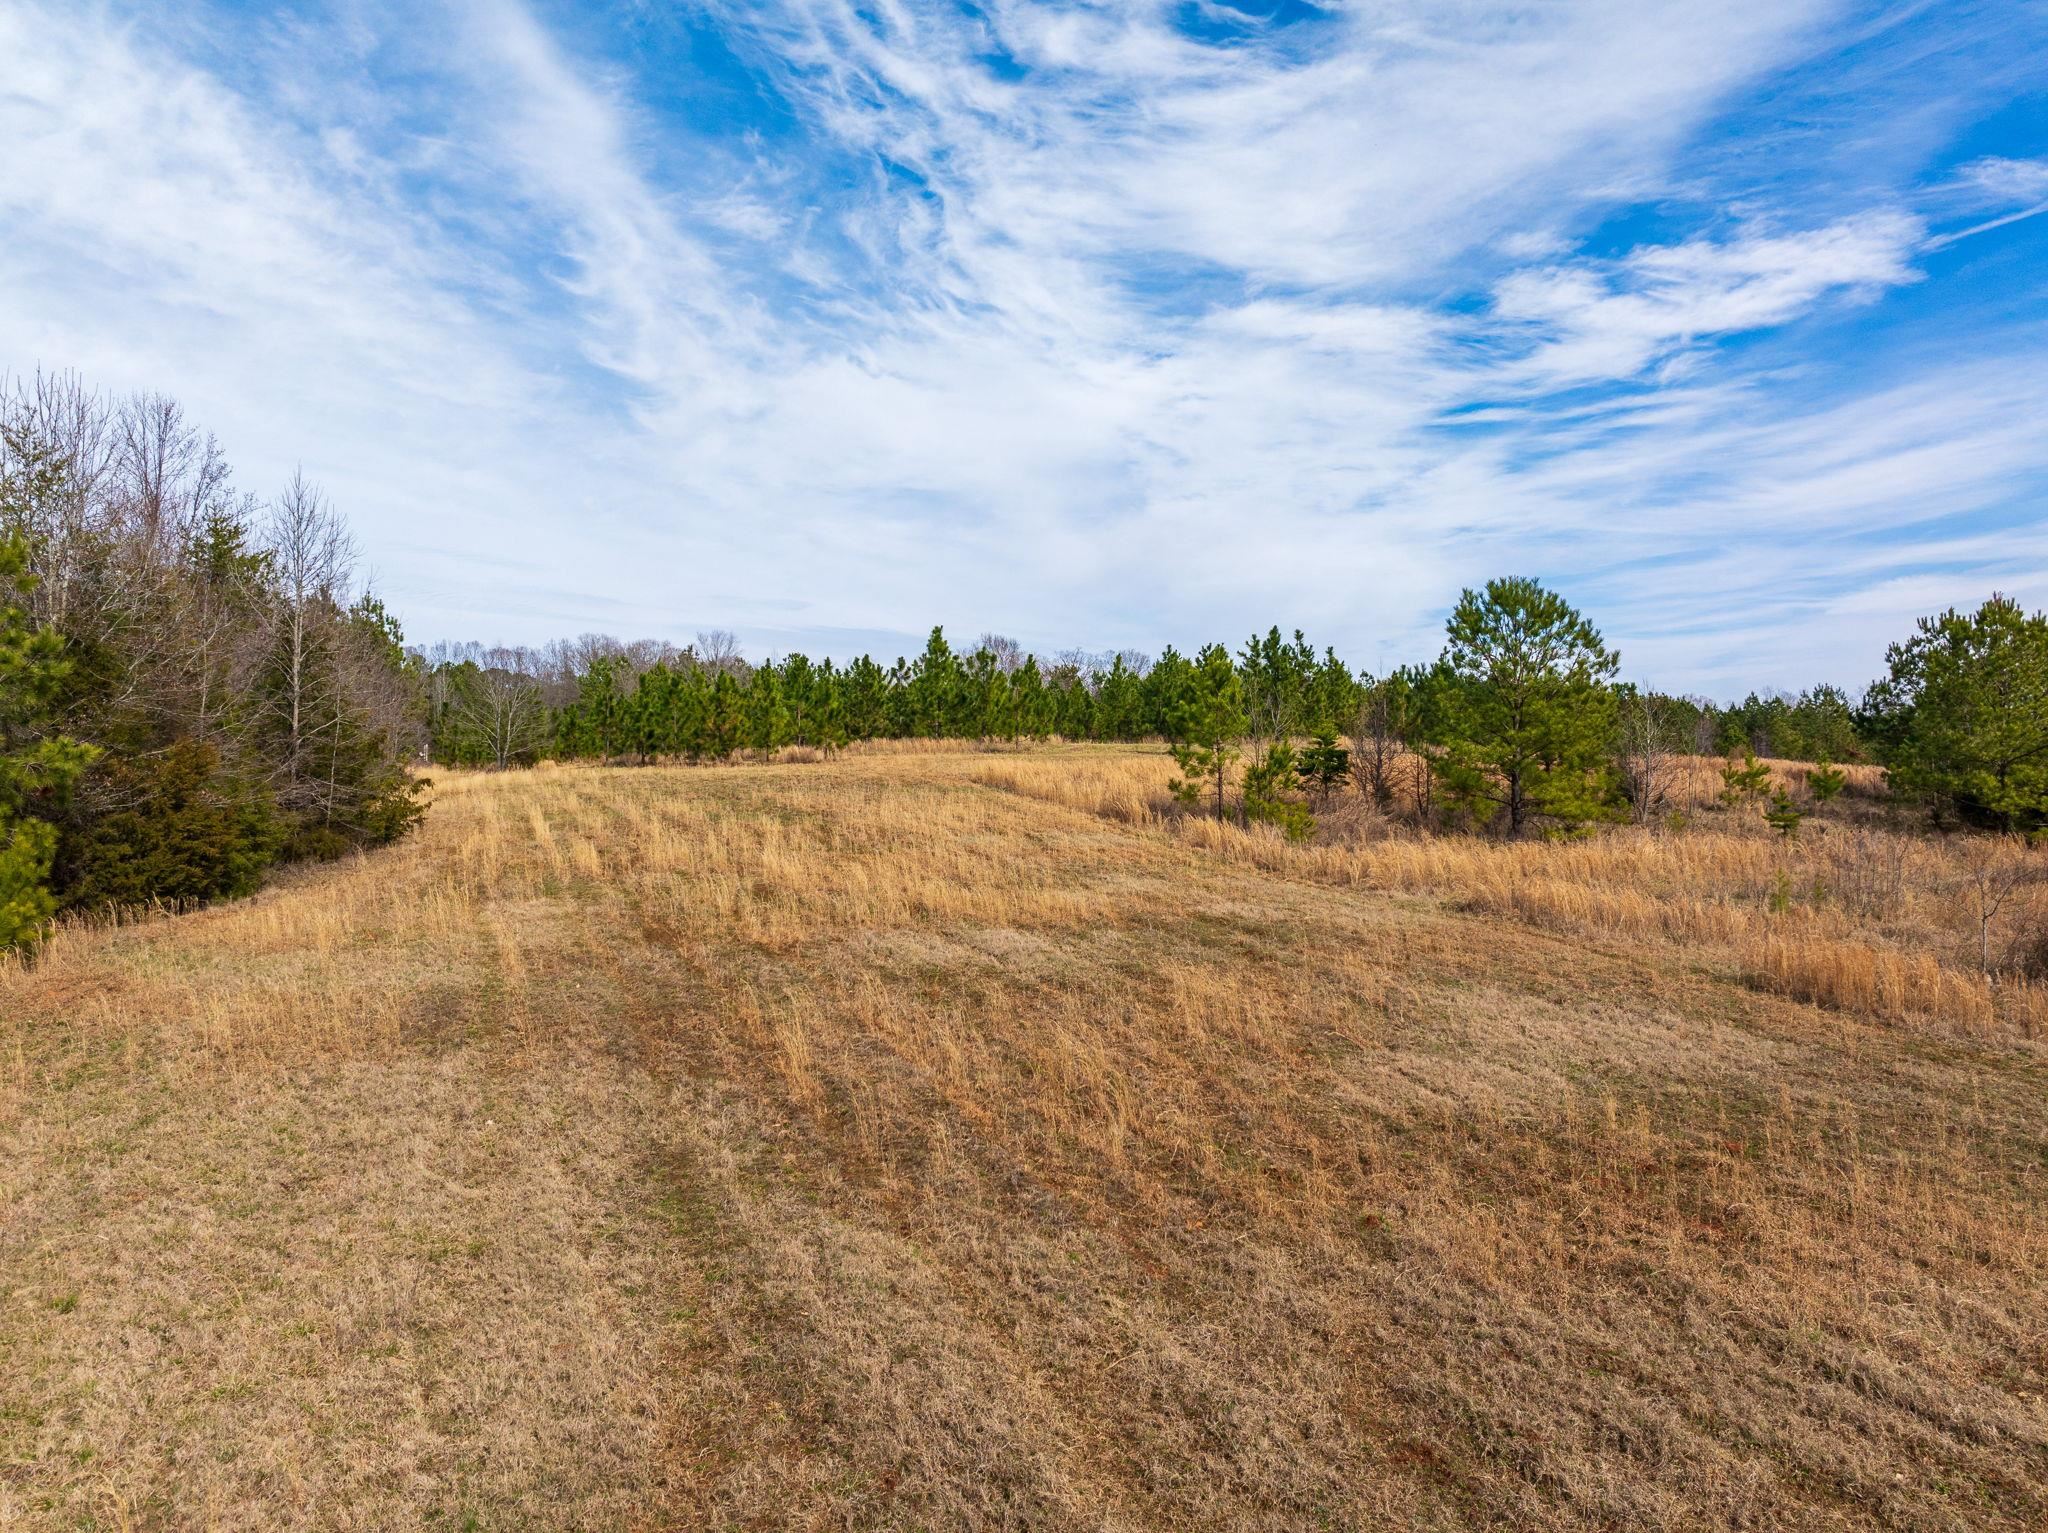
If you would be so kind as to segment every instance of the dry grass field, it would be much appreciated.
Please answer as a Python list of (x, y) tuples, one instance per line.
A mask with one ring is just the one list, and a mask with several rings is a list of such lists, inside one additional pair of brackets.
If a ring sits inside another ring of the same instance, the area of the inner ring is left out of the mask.
[(573, 769), (444, 778), (422, 833), (394, 851), (287, 879), (252, 901), (170, 920), (62, 933), (39, 966), (0, 973), (0, 1529), (1827, 1529), (2038, 1529), (2048, 1522), (2048, 1048), (2037, 994), (1977, 977), (1966, 852), (1848, 814), (1788, 845), (1734, 823), (1553, 846), (1419, 840), (1347, 809), (1309, 846), (1161, 816), (1162, 752), (876, 753), (767, 767)]

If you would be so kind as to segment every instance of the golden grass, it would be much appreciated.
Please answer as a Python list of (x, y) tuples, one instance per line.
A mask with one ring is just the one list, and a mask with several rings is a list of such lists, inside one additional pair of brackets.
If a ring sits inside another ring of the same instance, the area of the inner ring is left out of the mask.
[[(1704, 796), (1686, 829), (1619, 827), (1575, 842), (1503, 842), (1467, 835), (1424, 836), (1380, 817), (1355, 793), (1333, 800), (1315, 843), (1298, 847), (1269, 832), (1177, 815), (1165, 788), (1169, 764), (1155, 754), (1129, 753), (1071, 760), (1054, 756), (990, 763), (980, 775), (993, 786), (1127, 824), (1163, 825), (1185, 841), (1258, 868), (1344, 885), (1443, 897), (1465, 908), (1582, 936), (1676, 944), (1693, 954), (1729, 963), (1758, 985), (1822, 1005), (1942, 1028), (2048, 1037), (2048, 990), (2019, 978), (1982, 974), (1971, 860), (1982, 838), (1941, 837), (1879, 824), (1857, 810), (1812, 816), (1790, 842), (1767, 829), (1755, 808), (1723, 810), (1714, 799), (1721, 784), (1715, 762), (1694, 761), (1686, 774)], [(1996, 916), (1999, 945), (2020, 932), (2048, 942), (2048, 883), (2019, 892)], [(1868, 798), (1879, 791), (1874, 768), (1858, 767), (1850, 788)], [(1797, 783), (1805, 767), (1773, 761), (1773, 774)]]
[[(417, 841), (189, 918), (63, 934), (42, 966), (0, 976), (0, 1527), (1703, 1528), (2038, 1527), (2047, 1516), (2048, 1060), (2010, 1028), (1971, 1037), (1761, 994), (1696, 954), (1690, 923), (1624, 933), (1618, 915), (1488, 903), (1481, 875), (1527, 887), (1538, 858), (1654, 911), (1702, 870), (1656, 837), (1532, 849), (1378, 838), (1304, 849), (1198, 822), (1153, 823), (1163, 755), (1070, 749), (1013, 756), (909, 752), (797, 765), (447, 776)], [(1908, 901), (1886, 918), (1891, 952), (1933, 914)], [(1715, 854), (1768, 879), (1771, 846)]]

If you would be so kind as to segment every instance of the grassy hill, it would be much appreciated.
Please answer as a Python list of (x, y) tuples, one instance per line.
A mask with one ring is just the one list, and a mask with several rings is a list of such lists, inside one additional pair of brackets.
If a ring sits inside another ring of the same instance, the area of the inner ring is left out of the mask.
[(445, 778), (414, 840), (204, 913), (60, 936), (41, 964), (0, 979), (0, 1528), (2039, 1528), (2048, 1510), (2048, 1067), (2038, 995), (1991, 993), (1952, 961), (1961, 879), (1854, 825), (1789, 848), (1763, 833), (1627, 834), (1571, 848), (1379, 839), (1309, 847), (1156, 815), (1162, 753), (885, 753), (771, 767), (572, 769)]

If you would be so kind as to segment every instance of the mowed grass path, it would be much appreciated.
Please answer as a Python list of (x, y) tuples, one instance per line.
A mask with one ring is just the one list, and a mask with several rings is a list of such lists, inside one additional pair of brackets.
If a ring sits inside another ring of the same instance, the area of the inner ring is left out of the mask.
[(444, 779), (422, 835), (392, 852), (295, 877), (249, 903), (118, 931), (66, 934), (41, 967), (0, 977), (0, 1528), (2039, 1528), (2048, 1512), (2048, 1064), (2039, 1044), (1943, 1038), (1758, 995), (1674, 946), (1600, 944), (1319, 882), (1003, 789), (986, 757), (940, 753), (717, 769), (578, 769)]

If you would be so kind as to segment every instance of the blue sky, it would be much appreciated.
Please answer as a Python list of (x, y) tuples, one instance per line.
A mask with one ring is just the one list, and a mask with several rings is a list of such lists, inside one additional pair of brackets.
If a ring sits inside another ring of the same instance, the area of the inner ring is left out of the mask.
[(264, 494), (302, 464), (350, 515), (380, 588), (415, 637), (527, 642), (588, 630), (678, 638), (725, 626), (754, 653), (914, 650), (931, 622), (1051, 648), (1187, 645), (1281, 622), (1373, 668), (1430, 655), (1458, 589), (1499, 573), (1535, 573), (1573, 597), (1621, 648), (1629, 675), (1711, 693), (1867, 680), (1914, 616), (1998, 590), (2048, 604), (2048, 6), (2035, 1), (1851, 4), (1820, 0), (1240, 0), (706, 0), (0, 4), (0, 368), (75, 367), (106, 387), (166, 389), (220, 436), (247, 489)]

